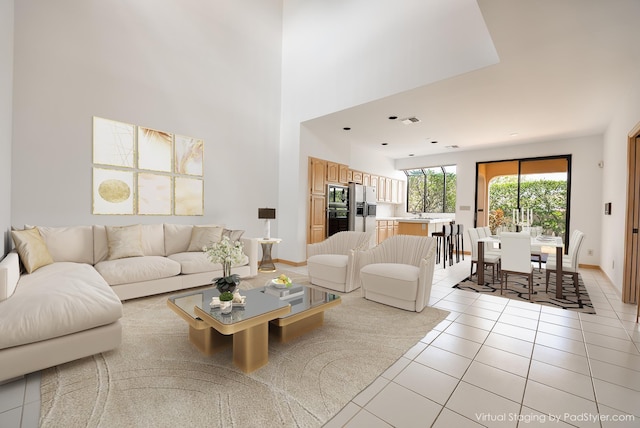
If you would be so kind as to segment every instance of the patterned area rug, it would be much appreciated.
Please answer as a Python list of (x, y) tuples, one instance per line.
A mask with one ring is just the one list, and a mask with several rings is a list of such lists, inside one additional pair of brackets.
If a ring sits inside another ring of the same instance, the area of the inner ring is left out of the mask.
[[(551, 274), (548, 292), (545, 292), (545, 270), (540, 271), (536, 268), (534, 272), (533, 280), (534, 284), (530, 302), (558, 308), (594, 314), (596, 313), (582, 279), (579, 274), (579, 294), (576, 295), (572, 277), (568, 275), (563, 276), (564, 299), (557, 299), (555, 295), (556, 287), (555, 274)], [(508, 283), (501, 296), (500, 289), (499, 277), (496, 273), (496, 282), (492, 283), (491, 267), (485, 271), (485, 285), (478, 285), (476, 274), (471, 280), (467, 278), (454, 286), (454, 288), (481, 293), (491, 294), (497, 296), (529, 302), (528, 293), (528, 282), (526, 276), (508, 275)]]
[[(288, 343), (269, 342), (269, 363), (248, 375), (233, 366), (231, 349), (224, 350), (209, 357), (202, 355), (188, 342), (188, 324), (166, 306), (167, 294), (124, 302), (122, 346), (114, 350), (42, 371), (40, 427), (174, 427), (179, 426), (212, 427), (320, 427), (448, 315), (447, 311), (427, 307), (420, 313), (410, 312), (364, 300), (357, 291), (341, 295), (342, 303), (326, 311), (324, 325)], [(241, 283), (241, 290), (261, 286), (282, 272), (273, 272)], [(307, 277), (285, 272), (297, 283), (307, 283)]]

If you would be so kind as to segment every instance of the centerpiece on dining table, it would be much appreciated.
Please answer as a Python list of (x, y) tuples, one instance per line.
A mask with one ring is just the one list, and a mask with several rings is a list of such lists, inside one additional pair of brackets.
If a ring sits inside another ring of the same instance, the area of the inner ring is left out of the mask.
[(229, 292), (233, 292), (240, 282), (240, 277), (236, 274), (231, 274), (231, 270), (232, 266), (242, 264), (245, 259), (242, 242), (238, 241), (233, 242), (225, 235), (218, 243), (212, 243), (208, 246), (203, 247), (203, 251), (206, 255), (210, 262), (221, 264), (223, 269), (223, 276), (213, 279), (214, 284), (220, 293)]

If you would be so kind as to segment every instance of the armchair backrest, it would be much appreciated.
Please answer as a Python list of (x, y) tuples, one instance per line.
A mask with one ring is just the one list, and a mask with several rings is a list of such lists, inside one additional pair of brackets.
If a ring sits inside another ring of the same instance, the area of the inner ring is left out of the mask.
[(375, 246), (375, 234), (371, 232), (344, 231), (332, 235), (322, 242), (307, 245), (307, 258), (319, 254), (332, 254), (349, 255), (351, 250), (365, 250)]
[(512, 271), (526, 273), (530, 273), (532, 268), (531, 261), (531, 238), (529, 233), (509, 232), (503, 232), (500, 237), (502, 250), (501, 255), (501, 269), (508, 271)]
[(374, 247), (360, 254), (365, 264), (376, 263), (396, 263), (407, 264), (419, 267), (422, 259), (432, 256), (435, 260), (436, 239), (431, 237), (404, 235), (397, 235), (391, 237)]

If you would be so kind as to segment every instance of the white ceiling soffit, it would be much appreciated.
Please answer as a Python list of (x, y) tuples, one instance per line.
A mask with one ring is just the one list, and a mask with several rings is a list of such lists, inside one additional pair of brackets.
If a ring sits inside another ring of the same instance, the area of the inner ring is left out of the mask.
[[(470, 150), (499, 145), (524, 143), (597, 134), (604, 132), (616, 107), (616, 101), (632, 88), (640, 85), (637, 78), (640, 67), (640, 2), (636, 0), (618, 0), (614, 2), (595, 0), (479, 0), (479, 6), (500, 59), (499, 63), (445, 79), (305, 122), (305, 126), (327, 141), (366, 146), (395, 159), (449, 152), (448, 146), (458, 146), (458, 150)], [(418, 118), (421, 122), (404, 125), (401, 120), (410, 117)], [(457, 25), (453, 16), (450, 25)]]

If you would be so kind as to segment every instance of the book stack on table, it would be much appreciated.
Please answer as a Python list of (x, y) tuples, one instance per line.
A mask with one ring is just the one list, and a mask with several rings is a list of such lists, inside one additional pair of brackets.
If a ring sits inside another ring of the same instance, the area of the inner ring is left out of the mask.
[(293, 285), (287, 288), (277, 288), (272, 285), (266, 285), (265, 288), (265, 294), (272, 295), (281, 299), (287, 299), (302, 295), (304, 294), (304, 287), (299, 285)]

